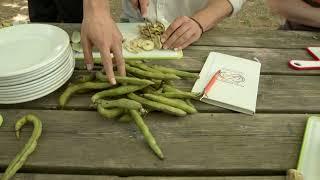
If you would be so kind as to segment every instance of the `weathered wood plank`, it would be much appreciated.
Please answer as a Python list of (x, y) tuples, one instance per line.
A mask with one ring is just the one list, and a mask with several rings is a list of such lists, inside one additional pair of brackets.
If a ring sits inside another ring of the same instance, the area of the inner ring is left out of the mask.
[(133, 177), (128, 177), (106, 176), (102, 176), (74, 175), (68, 175), (48, 174), (18, 174), (12, 179), (15, 180), (44, 180), (42, 179), (51, 180), (89, 180), (141, 180), (196, 180), (248, 180), (285, 180), (285, 176), (262, 176), (238, 177), (235, 176), (231, 177), (145, 177), (141, 176)]
[(288, 31), (279, 31), (275, 30), (271, 31), (261, 30), (256, 30), (236, 29), (238, 30), (231, 29), (227, 29), (217, 28), (203, 35), (201, 39), (193, 44), (196, 45), (220, 46), (241, 47), (249, 47), (272, 48), (304, 48), (312, 46), (319, 46), (320, 42), (318, 38), (320, 35), (320, 33), (315, 32), (315, 33), (308, 32)]
[(146, 118), (146, 122), (156, 138), (166, 157), (164, 161), (160, 161), (152, 153), (144, 142), (143, 137), (133, 124), (123, 124), (101, 118), (96, 112), (78, 111), (48, 111), (26, 110), (0, 110), (6, 120), (0, 132), (0, 169), (4, 169), (30, 136), (31, 126), (27, 127), (23, 130), (21, 141), (16, 140), (14, 132), (14, 120), (28, 113), (33, 113), (39, 116), (43, 122), (43, 134), (39, 141), (38, 147), (23, 168), (22, 172), (45, 173), (90, 174), (101, 174), (127, 176), (146, 175), (160, 176), (168, 175), (191, 176), (200, 175), (204, 176), (229, 175), (233, 176), (240, 175), (284, 175), (287, 169), (295, 168), (297, 161), (305, 127), (307, 115), (287, 114), (259, 114), (255, 116), (250, 116), (238, 114), (196, 114), (182, 118), (178, 118), (158, 113), (151, 114)]
[[(320, 113), (320, 92), (320, 76), (280, 76), (276, 75), (268, 76), (262, 75), (260, 81), (258, 98), (257, 103), (257, 112), (292, 113)], [(65, 88), (65, 86), (59, 90), (45, 97), (38, 100), (26, 103), (13, 105), (0, 105), (0, 108), (15, 109), (15, 108), (34, 109), (58, 109), (58, 98)], [(82, 95), (77, 95), (71, 98), (71, 100), (68, 104), (67, 109), (88, 110), (90, 103), (90, 98), (93, 94), (86, 94)], [(200, 112), (230, 112), (220, 108), (205, 104), (200, 102), (195, 104)], [(182, 89), (190, 90), (193, 85), (193, 81), (180, 81), (175, 84)], [(77, 76), (80, 72), (76, 72), (73, 76)]]
[[(314, 32), (283, 31), (270, 31), (262, 30), (234, 29), (230, 29), (216, 28), (204, 34), (200, 40), (194, 43), (194, 45), (207, 46), (217, 46), (240, 47), (244, 47), (267, 48), (304, 48), (312, 46), (320, 46), (320, 41), (317, 39), (320, 37), (320, 33)], [(64, 29), (70, 34), (73, 30), (80, 30), (80, 24), (54, 24)]]
[[(251, 59), (258, 58), (262, 64), (261, 73), (266, 75), (269, 74), (299, 75), (320, 75), (320, 70), (297, 71), (292, 69), (288, 67), (288, 63), (289, 59), (306, 59), (304, 60), (312, 59), (310, 55), (304, 50), (296, 49), (275, 49), (253, 48), (222, 47), (198, 46), (192, 46), (184, 50), (184, 58), (180, 60), (162, 61), (153, 61), (152, 64), (158, 64), (167, 66), (182, 70), (190, 71), (195, 72), (200, 72), (207, 58), (208, 54), (212, 51), (223, 53), (244, 58)], [(83, 61), (79, 60), (77, 62), (77, 69), (84, 69), (84, 65)]]

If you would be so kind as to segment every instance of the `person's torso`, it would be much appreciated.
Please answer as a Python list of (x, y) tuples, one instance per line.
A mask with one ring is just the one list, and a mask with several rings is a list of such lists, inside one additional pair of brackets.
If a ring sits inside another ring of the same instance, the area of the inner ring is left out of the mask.
[[(285, 25), (284, 24), (284, 29), (287, 30), (296, 30), (313, 31), (320, 31), (320, 28), (317, 28), (304, 25), (288, 21), (287, 21)], [(305, 2), (309, 4), (314, 7), (320, 8), (320, 0), (302, 0)]]
[[(170, 22), (174, 21), (175, 18), (181, 16), (189, 16), (193, 15), (193, 14), (206, 6), (207, 2), (207, 0), (149, 0), (150, 2), (148, 9), (148, 18), (152, 19), (156, 19), (162, 21), (170, 23)], [(123, 6), (123, 18), (127, 18), (131, 21), (137, 21), (141, 20), (141, 16), (139, 12), (140, 11), (138, 11), (132, 7), (131, 2), (130, 0), (122, 0)]]

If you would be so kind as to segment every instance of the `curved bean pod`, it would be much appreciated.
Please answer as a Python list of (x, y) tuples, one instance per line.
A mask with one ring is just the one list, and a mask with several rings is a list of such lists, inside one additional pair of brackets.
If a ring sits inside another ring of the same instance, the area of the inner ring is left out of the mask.
[(184, 71), (180, 71), (175, 69), (162, 66), (156, 65), (152, 65), (153, 69), (157, 70), (163, 73), (169, 73), (174, 74), (180, 77), (185, 78), (189, 78), (198, 79), (199, 77), (199, 75), (195, 73), (186, 72)]
[(132, 67), (126, 64), (126, 68), (127, 72), (131, 73), (132, 74), (138, 74), (136, 75), (141, 76), (153, 79), (166, 80), (170, 80), (181, 79), (181, 78), (173, 74), (154, 73), (152, 72), (144, 71), (134, 67)]
[[(116, 81), (122, 84), (126, 84), (127, 82), (127, 84), (140, 85), (151, 85), (155, 84), (155, 83), (149, 80), (145, 79), (141, 79), (133, 77), (124, 77), (116, 76)], [(99, 81), (106, 82), (107, 82), (107, 80), (106, 76), (103, 72), (99, 71), (97, 72), (96, 73), (96, 77)]]
[(197, 110), (195, 108), (191, 107), (184, 102), (182, 103), (178, 101), (170, 99), (165, 97), (159, 96), (152, 94), (144, 94), (144, 97), (153, 101), (159, 102), (165, 104), (182, 110), (188, 113), (192, 114), (197, 113)]
[(41, 120), (37, 117), (33, 115), (27, 115), (17, 121), (15, 126), (16, 134), (16, 135), (19, 140), (20, 136), (20, 130), (27, 122), (33, 123), (34, 128), (31, 136), (28, 141), (24, 146), (22, 150), (10, 163), (8, 167), (2, 177), (1, 180), (8, 180), (13, 177), (16, 172), (21, 168), (27, 159), (30, 154), (34, 151), (37, 145), (37, 142), (42, 132), (42, 125)]
[(130, 110), (130, 114), (132, 118), (135, 122), (138, 127), (144, 136), (145, 139), (150, 147), (154, 152), (160, 159), (164, 159), (164, 156), (162, 152), (155, 139), (150, 131), (148, 127), (144, 122), (142, 118), (139, 113), (135, 110)]
[(84, 90), (94, 90), (107, 89), (113, 86), (107, 83), (103, 83), (89, 82), (85, 82), (87, 83), (78, 84), (74, 84), (68, 87), (59, 98), (59, 105), (62, 107), (64, 107), (67, 103), (68, 102), (70, 97), (74, 94), (80, 91), (80, 92)]
[(167, 105), (157, 102), (152, 101), (139, 96), (133, 93), (130, 93), (128, 96), (129, 98), (147, 106), (153, 109), (157, 110), (170, 114), (177, 116), (186, 116), (187, 114), (186, 112), (180, 109)]
[(147, 86), (141, 86), (130, 85), (126, 86), (121, 86), (113, 89), (107, 90), (97, 93), (94, 95), (93, 95), (91, 99), (94, 104), (98, 99), (101, 99), (105, 97), (109, 97), (123, 95), (131, 93), (142, 89), (146, 87)]
[(124, 113), (124, 109), (117, 108), (113, 109), (106, 109), (104, 108), (100, 105), (98, 105), (97, 108), (99, 114), (108, 119), (112, 119), (117, 117)]
[(138, 102), (133, 100), (122, 98), (123, 99), (111, 100), (105, 100), (99, 99), (95, 102), (100, 105), (104, 108), (119, 108), (128, 109), (139, 110), (143, 108), (141, 104)]

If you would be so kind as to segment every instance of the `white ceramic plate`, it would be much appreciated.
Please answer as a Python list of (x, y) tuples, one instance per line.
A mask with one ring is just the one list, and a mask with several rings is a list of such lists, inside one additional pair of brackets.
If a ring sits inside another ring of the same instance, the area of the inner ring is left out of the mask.
[(68, 47), (69, 43), (69, 37), (67, 33), (63, 30), (55, 26), (42, 24), (21, 24), (23, 25), (18, 25), (0, 29), (0, 63), (2, 64), (0, 67), (0, 77), (8, 77), (27, 73), (39, 69), (55, 60), (65, 52)]
[(17, 79), (21, 79), (25, 77), (25, 76), (29, 76), (32, 75), (37, 74), (44, 69), (45, 69), (54, 65), (58, 63), (63, 59), (66, 59), (68, 57), (72, 50), (71, 46), (69, 46), (66, 50), (66, 51), (61, 54), (58, 58), (42, 67), (42, 68), (34, 70), (35, 71), (31, 71), (27, 73), (15, 75), (16, 76), (0, 77), (0, 81), (3, 81)]
[(18, 96), (26, 92), (34, 91), (40, 88), (44, 85), (53, 81), (60, 78), (65, 74), (68, 68), (72, 62), (72, 55), (70, 55), (68, 59), (66, 59), (64, 63), (60, 65), (60, 67), (55, 70), (51, 73), (44, 76), (33, 81), (23, 84), (16, 85), (14, 86), (0, 87), (0, 98), (2, 97), (6, 97), (9, 95), (13, 95)]
[(36, 71), (28, 73), (23, 76), (14, 78), (8, 78), (5, 80), (4, 80), (0, 78), (0, 88), (3, 87), (13, 86), (30, 82), (31, 81), (35, 80), (47, 75), (48, 74), (50, 74), (62, 65), (70, 55), (72, 53), (72, 49), (68, 49), (68, 52), (63, 55), (64, 56), (60, 58), (56, 61), (52, 63), (48, 66), (35, 72)]
[(14, 99), (0, 99), (0, 104), (15, 104), (20, 103), (27, 102), (38, 99), (47, 95), (53, 92), (58, 89), (62, 86), (69, 80), (73, 73), (73, 70), (75, 65), (75, 61), (73, 59), (71, 67), (63, 77), (59, 79), (53, 84), (49, 84), (51, 85), (47, 88), (44, 88), (44, 89), (36, 93), (32, 94), (28, 96), (18, 98)]
[(7, 101), (11, 101), (16, 100), (25, 99), (29, 97), (33, 97), (38, 94), (40, 94), (44, 92), (48, 89), (49, 89), (62, 79), (71, 71), (72, 73), (73, 69), (72, 70), (73, 65), (72, 64), (68, 64), (68, 66), (65, 70), (65, 72), (60, 75), (59, 78), (55, 79), (50, 82), (48, 82), (42, 85), (38, 88), (27, 91), (23, 93), (16, 94), (12, 94), (2, 98), (0, 98), (0, 102), (2, 100)]

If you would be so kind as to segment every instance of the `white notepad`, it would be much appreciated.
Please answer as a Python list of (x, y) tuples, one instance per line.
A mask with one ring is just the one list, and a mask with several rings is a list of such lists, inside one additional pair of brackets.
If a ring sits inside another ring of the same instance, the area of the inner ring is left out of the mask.
[(204, 89), (212, 77), (217, 71), (221, 70), (220, 75), (208, 94), (208, 97), (201, 100), (203, 102), (239, 112), (252, 115), (255, 113), (258, 90), (260, 75), (261, 64), (258, 62), (245, 59), (215, 52), (211, 52), (208, 57), (204, 66), (200, 74), (200, 79), (197, 80), (193, 88), (193, 92), (201, 93)]

